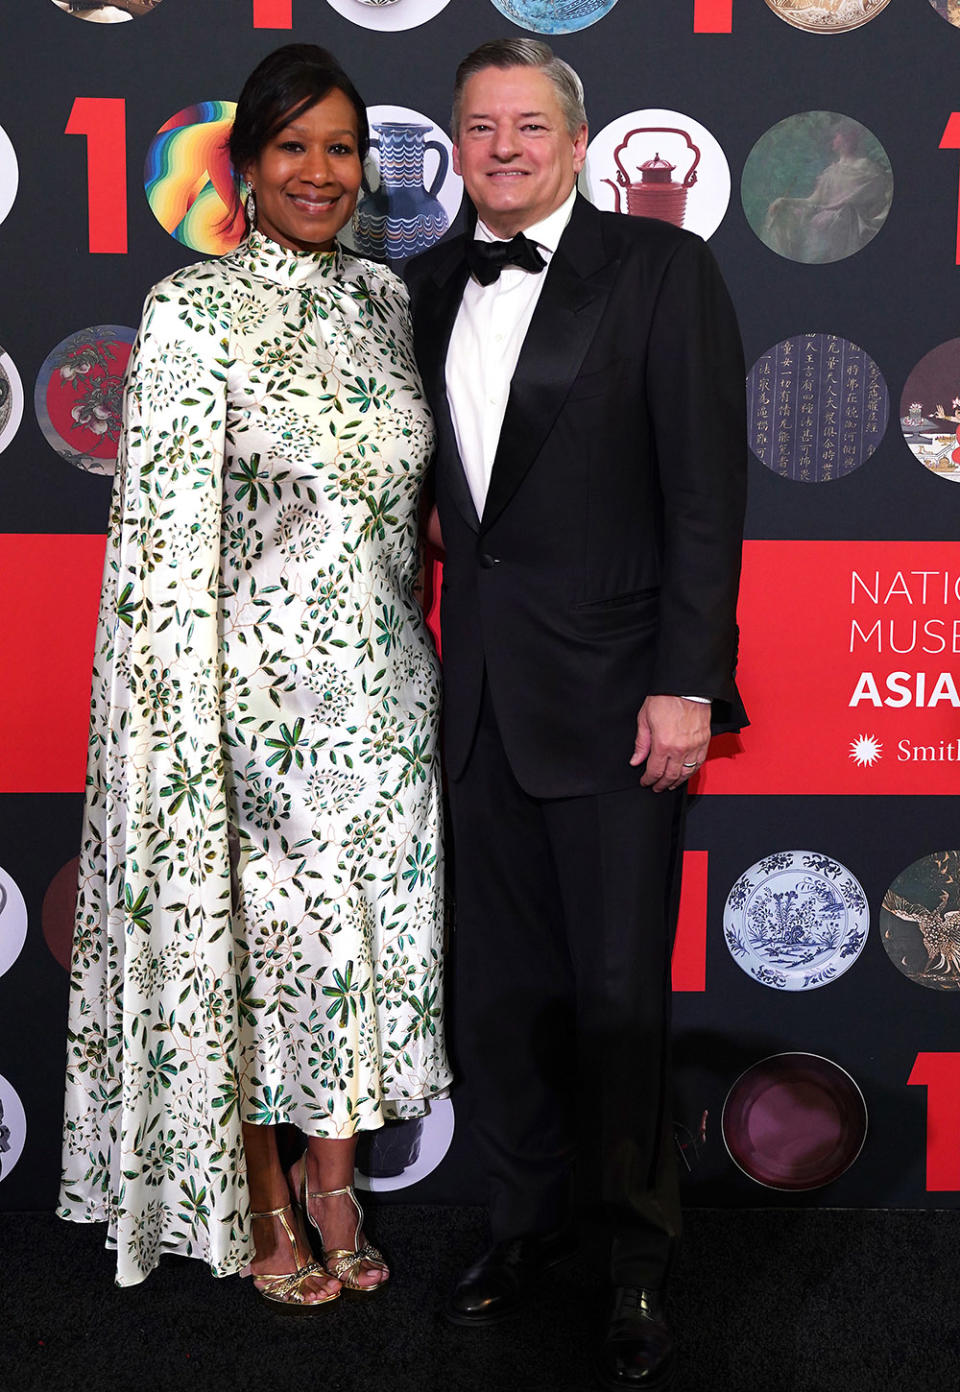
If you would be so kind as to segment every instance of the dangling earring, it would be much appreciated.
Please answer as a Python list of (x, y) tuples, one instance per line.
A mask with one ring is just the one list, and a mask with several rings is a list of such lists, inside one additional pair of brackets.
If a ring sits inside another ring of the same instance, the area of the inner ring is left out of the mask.
[(250, 228), (256, 228), (257, 211), (254, 186), (249, 186), (244, 206), (247, 221)]

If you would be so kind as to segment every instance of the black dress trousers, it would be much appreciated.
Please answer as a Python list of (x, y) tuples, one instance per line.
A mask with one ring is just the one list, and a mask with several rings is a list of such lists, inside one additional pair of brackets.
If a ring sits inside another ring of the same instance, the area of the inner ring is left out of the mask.
[(667, 1090), (671, 955), (679, 891), (685, 789), (655, 794), (640, 786), (583, 797), (542, 799), (527, 795), (515, 778), (503, 748), (486, 682), (475, 740), (466, 768), (449, 788), (454, 837), (456, 901), (454, 1041), (476, 1138), (489, 1179), (493, 1240), (559, 1228), (569, 1219), (573, 1196), (586, 1219), (611, 1233), (613, 1283), (660, 1287), (681, 1225)]

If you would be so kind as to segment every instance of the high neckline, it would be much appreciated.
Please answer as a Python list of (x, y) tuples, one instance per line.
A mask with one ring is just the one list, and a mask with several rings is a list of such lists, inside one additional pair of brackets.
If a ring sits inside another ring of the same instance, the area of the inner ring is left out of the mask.
[(237, 247), (224, 258), (238, 267), (278, 284), (294, 286), (338, 279), (342, 275), (344, 256), (343, 250), (336, 241), (332, 250), (315, 252), (286, 248), (256, 229), (251, 229)]

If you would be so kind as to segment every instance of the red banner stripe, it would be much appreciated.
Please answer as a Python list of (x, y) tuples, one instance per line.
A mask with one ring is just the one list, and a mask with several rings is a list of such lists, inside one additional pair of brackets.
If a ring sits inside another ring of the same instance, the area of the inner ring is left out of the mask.
[(4, 655), (4, 679), (0, 687), (0, 792), (55, 793), (80, 791), (84, 787), (92, 658), (105, 543), (102, 535), (0, 534), (0, 571), (4, 575), (5, 602), (0, 611), (0, 650)]
[(733, 25), (733, 0), (694, 0), (694, 33), (731, 33)]
[(706, 988), (708, 851), (686, 851), (683, 857), (683, 876), (678, 923), (672, 962), (672, 982), (674, 991), (703, 992)]
[(917, 1054), (908, 1082), (912, 1085), (921, 1085), (927, 1087), (926, 1188), (928, 1192), (960, 1192), (960, 1052), (922, 1052)]
[(292, 29), (292, 0), (253, 0), (253, 28), (258, 29)]
[(90, 98), (76, 97), (64, 132), (69, 135), (84, 135), (87, 139), (88, 211), (89, 249), (91, 253), (125, 254), (128, 248), (127, 218), (125, 98)]

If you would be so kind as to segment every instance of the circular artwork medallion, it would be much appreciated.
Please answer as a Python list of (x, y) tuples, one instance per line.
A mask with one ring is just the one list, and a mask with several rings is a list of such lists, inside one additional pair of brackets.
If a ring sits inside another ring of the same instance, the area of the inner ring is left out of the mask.
[(0, 454), (9, 445), (15, 436), (22, 419), (24, 400), (21, 379), (12, 358), (0, 347)]
[(5, 870), (0, 867), (0, 977), (9, 970), (19, 956), (26, 939), (28, 923), (25, 902), (17, 884)]
[(150, 208), (161, 225), (172, 237), (194, 250), (210, 254), (222, 254), (236, 247), (246, 230), (241, 208), (234, 209), (235, 183), (226, 145), (232, 126), (236, 103), (227, 101), (200, 102), (179, 111), (162, 126), (148, 148), (144, 169), (144, 186)]
[(389, 1122), (382, 1128), (361, 1132), (358, 1143), (355, 1182), (359, 1189), (376, 1192), (406, 1188), (429, 1175), (445, 1157), (453, 1137), (455, 1125), (453, 1104), (448, 1097), (429, 1103), (429, 1110), (424, 1116)]
[(535, 32), (555, 34), (576, 32), (597, 23), (612, 10), (618, 0), (491, 0), (497, 9), (506, 17), (519, 26)]
[(960, 851), (953, 850), (933, 853), (913, 863), (898, 875), (883, 898), (880, 914), (880, 933), (884, 948), (895, 967), (916, 984), (938, 991), (960, 991)]
[(918, 362), (908, 377), (900, 400), (900, 424), (905, 441), (915, 458), (936, 477), (945, 481), (960, 482), (960, 338), (954, 338), (931, 350)]
[(863, 1146), (867, 1130), (867, 1110), (863, 1094), (852, 1076), (831, 1060), (809, 1053), (783, 1053), (766, 1058), (747, 1069), (732, 1086), (724, 1103), (720, 1128), (730, 1157), (747, 1176), (768, 1188), (792, 1191), (820, 1188), (838, 1178), (855, 1162)]
[(70, 971), (74, 926), (74, 919), (78, 894), (78, 879), (79, 857), (74, 857), (59, 870), (50, 882), (44, 896), (41, 909), (41, 925), (45, 941), (54, 958), (66, 971)]
[(960, 0), (928, 0), (938, 15), (952, 25), (960, 28)]
[(112, 24), (124, 22), (153, 13), (163, 0), (52, 0), (58, 8), (74, 17), (87, 21), (103, 24)]
[(16, 1091), (6, 1078), (0, 1075), (0, 1181), (7, 1177), (13, 1170), (21, 1156), (26, 1136), (26, 1119), (24, 1109)]
[(327, 0), (328, 4), (339, 14), (355, 24), (368, 29), (390, 32), (414, 28), (426, 23), (446, 8), (450, 0)]
[(765, 0), (778, 17), (787, 23), (810, 32), (829, 34), (848, 31), (859, 27), (873, 19), (889, 4), (889, 0)]
[(40, 428), (48, 443), (67, 461), (85, 473), (113, 475), (121, 427), (124, 376), (136, 331), (126, 326), (96, 324), (64, 339), (47, 357), (38, 374), (34, 394), (34, 406)]
[(883, 228), (892, 204), (894, 185), (892, 166), (883, 145), (867, 127), (845, 114), (827, 110), (811, 110), (790, 115), (767, 130), (755, 143), (745, 163), (741, 180), (741, 200), (746, 218), (757, 238), (779, 255), (802, 264), (828, 264), (854, 255), (870, 243)]
[(724, 913), (724, 934), (728, 949), (740, 968), (760, 983), (777, 990), (806, 991), (826, 985), (845, 973), (861, 953), (869, 930), (869, 908), (862, 886), (844, 865), (818, 852), (787, 851), (765, 857), (740, 876), (728, 895)]
[(463, 183), (452, 167), (452, 143), (444, 132), (425, 115), (405, 107), (381, 105), (368, 108), (370, 151), (365, 162), (363, 184), (352, 222), (341, 230), (338, 240), (361, 255), (398, 261), (420, 253), (442, 237), (456, 217), (462, 200)]
[(12, 144), (2, 127), (0, 127), (0, 224), (4, 221), (10, 211), (17, 194), (19, 178), (18, 161)]
[(862, 348), (834, 334), (801, 332), (769, 348), (753, 365), (747, 379), (748, 439), (753, 453), (770, 471), (782, 477), (805, 483), (824, 483), (844, 476), (860, 467), (876, 450), (886, 431), (889, 414), (889, 393), (880, 369)]
[(727, 211), (731, 189), (729, 167), (722, 148), (712, 133), (688, 115), (668, 109), (641, 109), (619, 117), (602, 129), (590, 142), (584, 167), (579, 177), (579, 189), (598, 209), (656, 218), (690, 229), (707, 240), (716, 230)]

